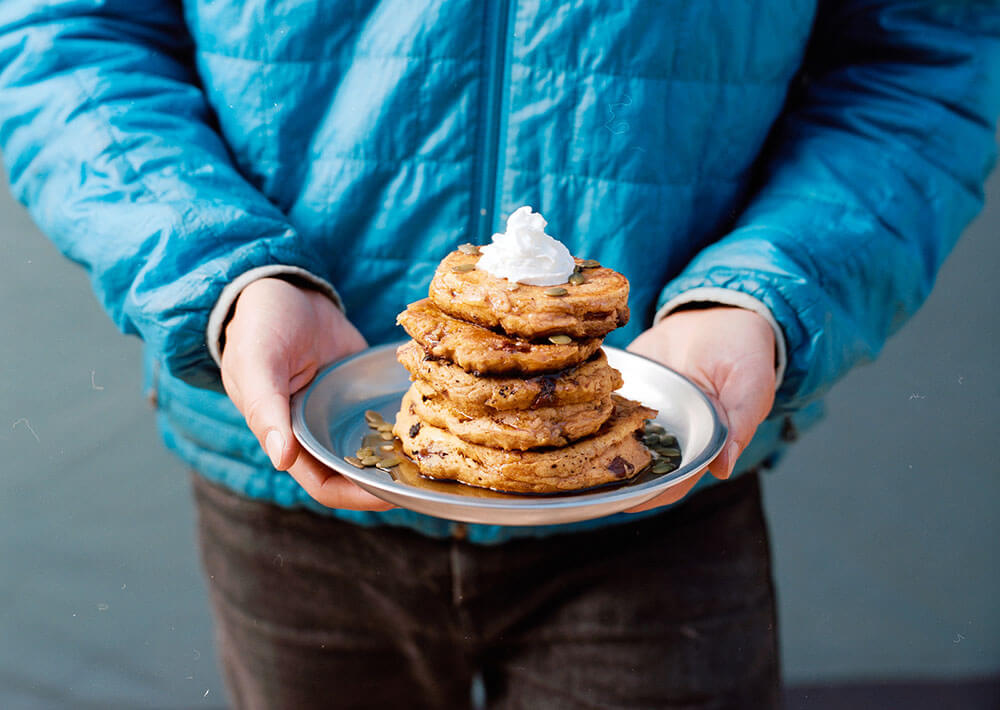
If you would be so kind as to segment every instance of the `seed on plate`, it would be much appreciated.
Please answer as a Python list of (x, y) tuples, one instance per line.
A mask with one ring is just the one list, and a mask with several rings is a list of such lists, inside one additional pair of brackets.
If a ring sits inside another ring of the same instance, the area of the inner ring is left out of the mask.
[(391, 441), (394, 437), (393, 433), (390, 430), (385, 432), (380, 432), (379, 436), (382, 440), (387, 441)]
[(548, 288), (544, 293), (547, 295), (555, 297), (568, 295), (567, 289), (560, 287)]
[(675, 447), (661, 447), (657, 449), (657, 450), (660, 455), (666, 457), (680, 457), (681, 453), (679, 449)]
[(591, 259), (586, 259), (581, 261), (580, 266), (584, 269), (600, 268), (600, 264), (598, 261)]
[(366, 467), (362, 460), (352, 456), (346, 456), (344, 460), (351, 464), (353, 466), (357, 468), (362, 469)]
[(573, 342), (570, 336), (563, 334), (558, 334), (556, 335), (552, 335), (548, 338), (551, 343), (559, 345), (567, 345)]
[(375, 428), (378, 432), (384, 432), (391, 431), (394, 425), (388, 422), (387, 422), (383, 422), (378, 424)]
[(364, 413), (364, 417), (368, 426), (374, 428), (378, 424), (385, 421), (381, 414), (373, 410), (368, 410)]
[(459, 245), (458, 250), (462, 253), (468, 255), (480, 255), (479, 247), (470, 243), (465, 244)]
[(576, 271), (569, 276), (568, 282), (572, 285), (579, 285), (585, 283), (585, 277), (580, 271)]
[(394, 443), (387, 443), (379, 446), (380, 451), (390, 452), (393, 451), (395, 447)]
[(374, 455), (374, 448), (365, 446), (357, 450), (355, 456), (360, 459), (363, 459)]
[(475, 269), (475, 264), (471, 263), (464, 263), (455, 266), (452, 268), (452, 272), (457, 273), (464, 273), (469, 272)]
[(664, 459), (659, 459), (651, 467), (651, 472), (655, 474), (661, 474), (674, 470), (678, 467), (672, 462)]
[(643, 442), (646, 446), (650, 446), (650, 447), (659, 445), (660, 440), (659, 436), (655, 433), (647, 433), (643, 438)]
[(396, 456), (388, 456), (382, 458), (379, 462), (378, 467), (392, 467), (396, 466), (400, 463), (400, 459)]
[(362, 463), (366, 466), (374, 466), (380, 461), (379, 457), (373, 455), (371, 456), (365, 457), (361, 459), (361, 463)]
[(669, 433), (664, 432), (659, 434), (660, 442), (661, 445), (667, 447), (677, 447), (678, 442), (676, 436)]
[(648, 433), (654, 433), (660, 435), (665, 434), (665, 429), (660, 425), (654, 422), (650, 422), (645, 425), (645, 431)]

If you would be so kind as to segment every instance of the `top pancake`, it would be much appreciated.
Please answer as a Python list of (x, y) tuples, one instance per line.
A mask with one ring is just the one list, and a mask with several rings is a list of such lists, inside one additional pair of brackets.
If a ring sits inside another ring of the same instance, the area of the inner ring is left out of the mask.
[[(568, 292), (560, 297), (546, 294), (553, 286), (535, 286), (522, 284), (499, 278), (479, 269), (461, 271), (478, 262), (479, 255), (455, 251), (448, 255), (438, 266), (429, 288), (429, 298), (441, 310), (451, 316), (490, 328), (501, 328), (504, 332), (519, 337), (534, 338), (563, 333), (574, 338), (602, 337), (616, 328), (625, 325), (630, 317), (627, 302), (629, 290), (628, 281), (623, 275), (611, 269), (602, 267), (581, 269), (584, 282), (577, 285), (567, 283), (559, 285)], [(586, 262), (577, 259), (578, 266)]]

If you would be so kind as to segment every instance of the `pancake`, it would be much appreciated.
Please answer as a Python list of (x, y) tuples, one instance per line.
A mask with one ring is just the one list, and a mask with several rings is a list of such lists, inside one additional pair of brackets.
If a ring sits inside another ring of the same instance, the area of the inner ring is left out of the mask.
[(654, 417), (656, 412), (635, 402), (613, 395), (614, 412), (597, 433), (558, 449), (534, 451), (510, 451), (469, 443), (445, 430), (421, 421), (416, 412), (417, 404), (411, 390), (405, 395), (392, 432), (401, 440), (403, 451), (415, 461), (422, 474), (432, 478), (455, 480), (474, 486), (510, 492), (529, 493), (556, 493), (577, 490), (624, 480), (633, 476), (649, 464), (652, 456), (640, 440), (645, 419)]
[(537, 448), (562, 446), (596, 432), (612, 414), (613, 406), (611, 396), (590, 402), (525, 410), (512, 410), (498, 411), (474, 405), (464, 406), (438, 394), (423, 381), (416, 380), (408, 393), (415, 406), (414, 412), (423, 422), (448, 431), (466, 442), (508, 450), (525, 450)]
[(532, 342), (497, 333), (480, 326), (454, 318), (441, 311), (427, 298), (411, 304), (397, 316), (397, 321), (415, 341), (433, 356), (448, 359), (467, 371), (478, 374), (518, 373), (526, 376), (561, 370), (584, 362), (597, 351), (602, 342), (600, 338), (573, 340), (565, 344), (555, 344), (548, 342)]
[(616, 328), (625, 325), (629, 318), (628, 300), (629, 284), (622, 274), (604, 267), (581, 269), (583, 282), (577, 285), (566, 283), (561, 285), (566, 291), (566, 295), (556, 296), (546, 294), (552, 287), (521, 284), (497, 277), (478, 269), (464, 270), (478, 261), (479, 255), (454, 251), (439, 264), (429, 288), (429, 299), (441, 310), (451, 316), (489, 328), (498, 328), (511, 335), (531, 339), (557, 334), (564, 334), (574, 338), (602, 337)]
[(539, 407), (554, 407), (589, 401), (605, 397), (623, 385), (622, 374), (609, 365), (603, 350), (599, 350), (584, 363), (558, 372), (525, 378), (514, 376), (474, 376), (451, 362), (431, 356), (416, 342), (410, 341), (397, 348), (397, 359), (411, 373), (411, 379), (424, 381), (439, 393), (455, 401), (497, 410), (528, 409)]

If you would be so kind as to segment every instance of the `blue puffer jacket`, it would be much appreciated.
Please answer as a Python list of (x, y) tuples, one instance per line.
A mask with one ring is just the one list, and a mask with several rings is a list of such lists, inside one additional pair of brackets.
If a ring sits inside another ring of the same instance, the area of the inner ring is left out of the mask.
[[(775, 411), (744, 458), (744, 467), (775, 453), (782, 416), (802, 412), (852, 366), (869, 359), (928, 295), (939, 265), (981, 203), (981, 187), (992, 161), (995, 118), (1000, 107), (1000, 13), (997, 1), (872, 0), (696, 0), (672, 2), (389, 0), (185, 0), (5, 0), (0, 6), (0, 141), (14, 192), (63, 252), (89, 269), (97, 295), (120, 328), (147, 342), (165, 441), (199, 471), (248, 495), (287, 505), (311, 505), (292, 479), (274, 471), (220, 388), (219, 373), (205, 345), (207, 317), (225, 285), (252, 268), (276, 264), (300, 266), (336, 285), (351, 318), (372, 344), (402, 338), (393, 318), (407, 303), (424, 296), (435, 264), (461, 241), (485, 242), (510, 210), (525, 203), (539, 209), (572, 252), (601, 260), (631, 279), (633, 320), (608, 340), (621, 347), (649, 325), (657, 307), (677, 295), (710, 286), (746, 293), (767, 304), (784, 333), (789, 361)], [(391, 522), (445, 535), (447, 523), (399, 510), (384, 514), (336, 513), (361, 523)], [(482, 542), (547, 531), (479, 527), (470, 534)]]

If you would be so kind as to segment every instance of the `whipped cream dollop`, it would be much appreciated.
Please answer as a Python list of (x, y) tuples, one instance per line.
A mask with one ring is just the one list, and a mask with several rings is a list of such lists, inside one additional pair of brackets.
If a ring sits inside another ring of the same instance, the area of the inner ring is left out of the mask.
[(565, 283), (574, 270), (575, 262), (568, 249), (560, 242), (544, 232), (547, 222), (539, 213), (533, 212), (531, 206), (521, 206), (508, 217), (505, 233), (494, 233), (491, 244), (480, 247), (481, 256), (475, 267), (496, 277), (527, 285), (551, 286)]

